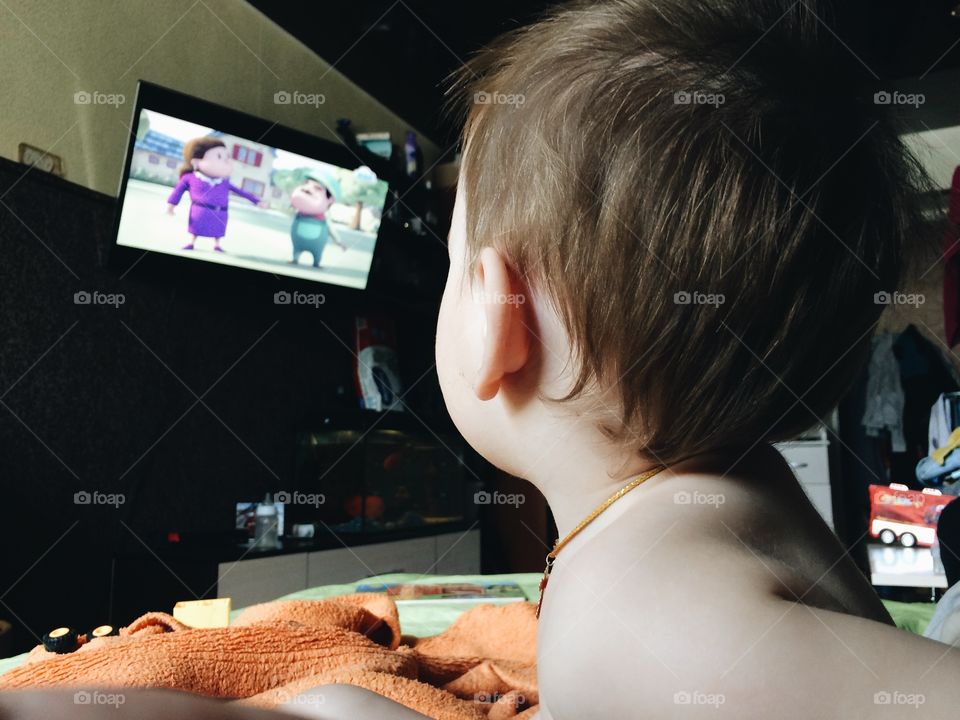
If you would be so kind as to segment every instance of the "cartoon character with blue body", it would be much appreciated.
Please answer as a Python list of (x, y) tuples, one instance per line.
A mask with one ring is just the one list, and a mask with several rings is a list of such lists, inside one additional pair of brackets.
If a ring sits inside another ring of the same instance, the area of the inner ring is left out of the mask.
[(292, 263), (298, 264), (300, 255), (305, 252), (310, 253), (313, 259), (313, 267), (319, 268), (324, 249), (329, 239), (346, 251), (347, 247), (332, 231), (326, 215), (340, 194), (339, 182), (331, 175), (312, 173), (291, 194), (291, 204), (297, 212), (291, 228), (291, 235), (293, 254)]

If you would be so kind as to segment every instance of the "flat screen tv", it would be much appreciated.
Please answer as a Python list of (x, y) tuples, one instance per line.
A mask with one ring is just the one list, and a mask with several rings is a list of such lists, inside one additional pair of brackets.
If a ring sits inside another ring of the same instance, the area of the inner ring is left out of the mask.
[(211, 263), (361, 290), (367, 287), (389, 186), (345, 147), (253, 116), (140, 81), (119, 193), (115, 248), (140, 253), (158, 253), (192, 263)]

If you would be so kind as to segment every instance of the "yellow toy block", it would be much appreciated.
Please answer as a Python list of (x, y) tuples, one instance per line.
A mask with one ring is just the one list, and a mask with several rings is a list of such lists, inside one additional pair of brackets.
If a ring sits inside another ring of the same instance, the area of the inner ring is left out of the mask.
[(230, 624), (231, 598), (218, 598), (201, 600), (177, 602), (173, 610), (173, 617), (191, 628), (211, 628), (226, 627)]

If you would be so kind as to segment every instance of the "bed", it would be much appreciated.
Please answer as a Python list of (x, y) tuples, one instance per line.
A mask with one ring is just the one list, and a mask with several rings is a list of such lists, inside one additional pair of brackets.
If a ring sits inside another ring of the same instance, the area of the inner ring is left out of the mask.
[[(515, 582), (521, 587), (528, 600), (536, 603), (541, 573), (516, 573), (497, 575), (451, 575), (389, 574), (360, 579), (348, 584), (318, 586), (279, 597), (283, 600), (316, 600), (353, 593), (359, 583), (460, 582)], [(431, 600), (424, 602), (405, 602), (398, 606), (401, 625), (404, 633), (421, 637), (433, 636), (443, 631), (462, 613), (480, 602)], [(934, 603), (908, 603), (883, 601), (898, 627), (917, 634), (922, 634), (932, 616), (935, 607)], [(0, 675), (22, 664), (26, 657), (26, 653), (0, 660)]]

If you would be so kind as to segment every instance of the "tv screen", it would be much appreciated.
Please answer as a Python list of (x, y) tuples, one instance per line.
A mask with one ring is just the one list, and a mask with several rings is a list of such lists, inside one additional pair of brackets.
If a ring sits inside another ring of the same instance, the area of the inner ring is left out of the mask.
[(120, 205), (116, 244), (125, 247), (358, 289), (366, 289), (388, 191), (387, 183), (353, 158), (344, 146), (323, 141), (263, 120), (141, 82), (119, 197)]

